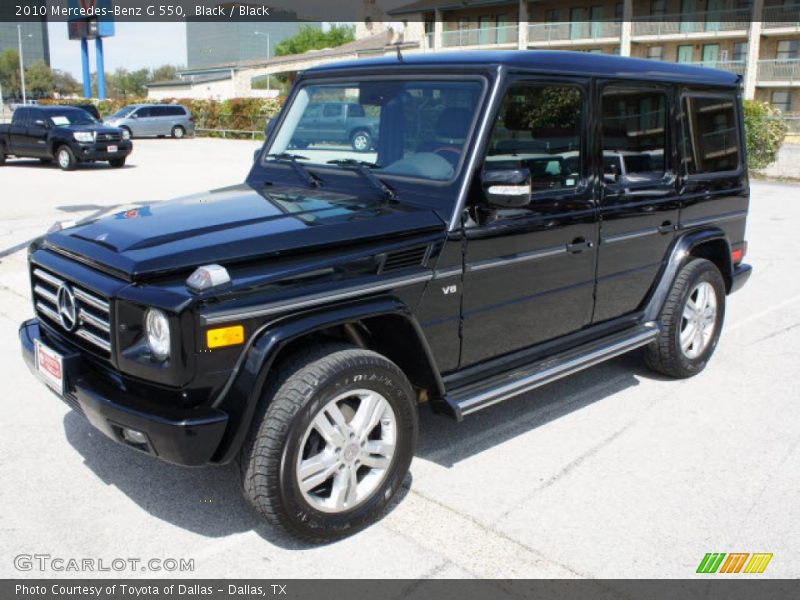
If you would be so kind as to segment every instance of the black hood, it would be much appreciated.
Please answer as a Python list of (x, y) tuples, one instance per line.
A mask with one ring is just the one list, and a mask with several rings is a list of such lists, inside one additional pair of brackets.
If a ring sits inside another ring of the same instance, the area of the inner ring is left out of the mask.
[(52, 234), (46, 238), (46, 246), (81, 260), (112, 271), (130, 280), (137, 280), (212, 263), (228, 264), (266, 256), (285, 256), (334, 245), (346, 245), (393, 236), (444, 230), (444, 223), (431, 209), (388, 203), (382, 199), (293, 187), (266, 186), (261, 190), (242, 184), (122, 212)]

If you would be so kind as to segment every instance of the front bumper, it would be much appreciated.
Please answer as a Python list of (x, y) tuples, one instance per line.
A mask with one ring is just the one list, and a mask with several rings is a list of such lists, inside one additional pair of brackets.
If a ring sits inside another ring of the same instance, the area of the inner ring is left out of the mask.
[[(82, 144), (76, 142), (72, 149), (75, 154), (77, 159), (81, 161), (107, 161), (112, 159), (123, 158), (127, 157), (132, 151), (133, 147), (132, 142), (128, 140), (123, 140), (118, 142), (103, 143), (97, 144)], [(108, 144), (117, 146), (117, 152), (108, 152)]]
[(735, 267), (733, 272), (730, 293), (737, 291), (745, 284), (752, 274), (752, 266), (748, 264), (740, 264)]
[[(137, 397), (117, 387), (98, 375), (96, 365), (91, 364), (76, 351), (47, 337), (36, 318), (23, 323), (19, 330), (23, 358), (30, 369), (36, 374), (34, 340), (39, 340), (63, 356), (64, 386), (65, 392), (61, 399), (84, 415), (93, 426), (111, 439), (170, 462), (187, 466), (200, 466), (210, 462), (220, 444), (228, 422), (228, 414), (212, 408), (200, 410), (165, 406), (156, 411), (146, 399)], [(147, 440), (142, 445), (125, 440), (123, 432), (126, 428), (145, 433)]]

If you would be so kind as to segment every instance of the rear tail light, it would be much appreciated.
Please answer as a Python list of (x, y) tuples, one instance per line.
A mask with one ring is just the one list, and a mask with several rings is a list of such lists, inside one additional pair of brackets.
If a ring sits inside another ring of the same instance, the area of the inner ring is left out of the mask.
[(747, 250), (747, 242), (743, 242), (731, 251), (731, 257), (733, 265), (737, 265), (742, 262)]

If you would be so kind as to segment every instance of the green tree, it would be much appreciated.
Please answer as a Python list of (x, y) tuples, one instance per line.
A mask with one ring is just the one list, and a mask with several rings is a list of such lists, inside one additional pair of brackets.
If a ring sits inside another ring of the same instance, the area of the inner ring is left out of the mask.
[(57, 94), (64, 96), (75, 95), (81, 93), (82, 89), (81, 85), (71, 74), (57, 69), (52, 69), (53, 85), (53, 91)]
[(150, 82), (157, 81), (165, 81), (177, 79), (180, 67), (173, 65), (166, 64), (152, 70), (150, 77)]
[(355, 40), (355, 26), (335, 24), (326, 31), (307, 25), (300, 28), (297, 34), (280, 42), (274, 47), (275, 56), (282, 56), (294, 54), (300, 54), (308, 51), (339, 46)]
[(32, 97), (48, 97), (53, 95), (54, 89), (54, 79), (52, 70), (42, 61), (37, 61), (25, 69), (26, 85), (26, 92)]
[(0, 84), (2, 84), (4, 97), (15, 97), (21, 95), (21, 90), (19, 72), (19, 56), (16, 50), (9, 48), (0, 53)]

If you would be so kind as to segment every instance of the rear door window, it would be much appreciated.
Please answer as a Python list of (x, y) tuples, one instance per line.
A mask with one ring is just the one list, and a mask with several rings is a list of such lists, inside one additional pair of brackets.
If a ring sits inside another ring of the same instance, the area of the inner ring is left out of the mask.
[(683, 110), (682, 159), (687, 174), (696, 174), (720, 172), (735, 170), (739, 167), (741, 154), (741, 143), (737, 124), (736, 101), (733, 96), (702, 96), (688, 95), (683, 98), (682, 105)]
[(607, 183), (623, 183), (654, 182), (663, 178), (666, 170), (665, 158), (667, 141), (667, 96), (663, 91), (642, 89), (627, 89), (615, 86), (607, 86), (603, 92), (601, 106), (602, 139), (604, 179)]

